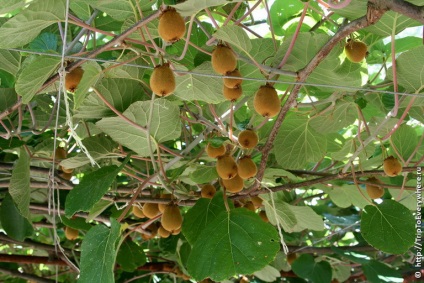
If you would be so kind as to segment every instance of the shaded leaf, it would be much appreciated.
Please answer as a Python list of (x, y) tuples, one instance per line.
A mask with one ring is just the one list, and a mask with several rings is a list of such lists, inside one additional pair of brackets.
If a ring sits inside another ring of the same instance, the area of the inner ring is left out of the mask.
[(21, 65), (21, 56), (19, 52), (15, 51), (4, 50), (0, 49), (0, 69), (5, 71), (15, 76), (16, 76), (17, 73)]
[(227, 0), (200, 0), (202, 1), (194, 0), (188, 0), (181, 3), (175, 5), (171, 5), (183, 16), (190, 16), (197, 13), (199, 11), (212, 6), (222, 5), (228, 3), (240, 2), (240, 0), (235, 0), (231, 1)]
[(24, 148), (21, 148), (19, 158), (14, 167), (12, 171), (12, 175), (10, 181), (9, 192), (16, 205), (18, 209), (20, 214), (27, 219), (30, 220), (30, 213), (29, 209), (30, 201), (30, 158), (28, 154)]
[(376, 260), (372, 260), (367, 263), (362, 265), (362, 267), (365, 277), (366, 275), (367, 282), (374, 283), (399, 283), (404, 282), (404, 280), (401, 272), (390, 267), (383, 263)]
[(292, 269), (295, 274), (302, 278), (310, 280), (313, 283), (330, 283), (332, 278), (332, 271), (331, 266), (328, 262), (324, 261), (318, 262), (315, 261), (312, 255), (308, 254), (303, 254), (295, 260), (292, 265)]
[(146, 262), (146, 256), (144, 252), (142, 247), (138, 245), (134, 242), (130, 240), (125, 240), (121, 245), (117, 255), (116, 261), (121, 267), (124, 271), (128, 272), (132, 272), (138, 268), (136, 267), (143, 266)]
[(0, 214), (0, 220), (2, 227), (8, 236), (18, 241), (23, 241), (27, 237), (31, 236), (33, 232), (33, 228), (30, 221), (21, 215), (10, 194), (6, 194), (4, 198), (1, 203)]

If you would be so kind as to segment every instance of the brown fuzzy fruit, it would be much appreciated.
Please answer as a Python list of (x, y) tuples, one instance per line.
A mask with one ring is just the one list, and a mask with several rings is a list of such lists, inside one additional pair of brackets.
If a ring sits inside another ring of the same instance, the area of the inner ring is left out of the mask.
[(216, 188), (212, 185), (210, 184), (206, 184), (202, 186), (201, 193), (201, 197), (203, 198), (207, 198), (212, 199), (216, 192)]
[(74, 169), (75, 168), (68, 168), (61, 166), (60, 165), (60, 169), (65, 173), (69, 173), (67, 174), (73, 173)]
[(226, 99), (230, 101), (235, 101), (242, 96), (242, 89), (241, 85), (236, 88), (229, 88), (224, 85), (223, 86), (223, 94)]
[(269, 85), (264, 85), (259, 88), (254, 97), (254, 101), (253, 103), (255, 111), (260, 115), (266, 117), (271, 118), (277, 115), (280, 111), (281, 107), (281, 103), (275, 88)]
[(169, 231), (173, 231), (178, 229), (181, 227), (183, 220), (181, 213), (179, 209), (178, 205), (174, 204), (175, 203), (171, 203), (166, 206), (166, 207), (162, 216), (162, 220), (161, 221), (163, 228), (164, 228)]
[(252, 130), (248, 130), (248, 129), (240, 132), (238, 136), (238, 141), (241, 147), (245, 149), (253, 149), (258, 143), (259, 139), (257, 133)]
[(158, 229), (158, 235), (162, 238), (168, 238), (171, 234), (171, 232), (167, 230), (161, 225)]
[(397, 176), (402, 170), (402, 166), (398, 159), (392, 156), (389, 156), (389, 157), (385, 159), (383, 163), (383, 167), (385, 174), (391, 177)]
[(150, 88), (156, 95), (161, 96), (165, 96), (170, 94), (175, 91), (176, 86), (175, 77), (173, 71), (169, 68), (169, 63), (165, 63), (162, 65), (156, 66), (153, 71), (150, 78)]
[(141, 235), (144, 240), (148, 240), (154, 238), (158, 233), (158, 227), (159, 229), (157, 222), (153, 223), (146, 228), (146, 231), (150, 233), (150, 235), (148, 234), (143, 234)]
[(214, 147), (211, 143), (207, 143), (209, 144), (206, 147), (206, 152), (209, 157), (213, 158), (217, 158), (224, 155), (226, 151), (226, 148), (224, 144), (218, 147)]
[(297, 257), (296, 253), (289, 253), (287, 256), (287, 261), (291, 266), (292, 264), (297, 258)]
[(250, 198), (252, 202), (255, 206), (255, 208), (258, 208), (262, 206), (263, 201), (260, 197), (256, 196), (254, 196)]
[(71, 180), (72, 176), (72, 173), (68, 173), (62, 172), (60, 174), (59, 172), (59, 177), (60, 177), (65, 180), (69, 180), (67, 181)]
[(380, 198), (384, 195), (384, 188), (383, 188), (378, 184), (381, 184), (381, 181), (378, 179), (374, 177), (370, 177), (372, 178), (368, 178), (367, 182), (371, 183), (373, 184), (366, 184), (366, 190), (368, 195), (371, 199), (375, 199)]
[(66, 158), (67, 156), (67, 151), (62, 147), (57, 147), (55, 151), (55, 159), (57, 160), (61, 160)]
[[(167, 205), (167, 203), (158, 203), (158, 208), (161, 213), (163, 213)], [(162, 199), (169, 199), (171, 202), (171, 194), (165, 193), (167, 194), (161, 194), (160, 197)]]
[(223, 186), (228, 192), (235, 193), (242, 191), (244, 186), (244, 180), (240, 177), (237, 174), (234, 178), (225, 180), (226, 179), (222, 179), (222, 184)]
[(160, 214), (160, 212), (158, 208), (158, 204), (156, 203), (145, 203), (143, 207), (143, 213), (146, 217), (150, 219), (155, 217)]
[(368, 52), (367, 51), (367, 45), (364, 43), (360, 41), (352, 40), (348, 40), (344, 48), (346, 56), (351, 62), (358, 63), (362, 61), (366, 56)]
[(237, 77), (239, 78), (223, 78), (224, 87), (225, 86), (228, 88), (237, 88), (241, 86), (242, 82), (241, 74), (239, 70), (237, 69), (233, 70), (235, 71), (228, 72), (227, 71), (226, 76), (230, 76)]
[(79, 231), (73, 228), (66, 226), (65, 229), (65, 237), (69, 240), (74, 240), (78, 238), (79, 232)]
[(233, 157), (228, 155), (223, 155), (225, 156), (218, 157), (216, 164), (216, 169), (219, 176), (221, 179), (226, 180), (233, 178), (237, 175), (237, 171), (238, 171), (237, 165)]
[(262, 211), (259, 212), (259, 215), (264, 222), (268, 223), (269, 221), (268, 216), (267, 218), (266, 212), (262, 210)]
[(253, 177), (256, 176), (257, 171), (257, 167), (256, 165), (250, 157), (251, 156), (245, 156), (238, 160), (238, 175), (243, 179), (248, 179)]
[(217, 47), (213, 50), (211, 60), (212, 66), (215, 72), (216, 72), (223, 75), (227, 73), (227, 72), (231, 72), (235, 70), (237, 65), (237, 59), (232, 49), (227, 46), (223, 45), (217, 45)]
[(171, 231), (172, 236), (173, 235), (178, 235), (181, 231), (181, 227), (179, 228)]
[(186, 30), (185, 26), (185, 22), (183, 18), (176, 10), (172, 9), (167, 9), (160, 17), (158, 27), (158, 33), (162, 39), (168, 42), (176, 42), (184, 36)]
[(139, 206), (135, 205), (132, 208), (132, 212), (134, 215), (135, 216), (139, 218), (144, 218), (146, 217), (143, 212), (143, 211)]
[(256, 209), (254, 205), (251, 201), (246, 202), (243, 207), (254, 212), (256, 211)]
[(80, 67), (78, 67), (66, 74), (65, 79), (65, 87), (67, 91), (71, 92), (75, 92), (82, 78), (84, 72), (82, 68)]

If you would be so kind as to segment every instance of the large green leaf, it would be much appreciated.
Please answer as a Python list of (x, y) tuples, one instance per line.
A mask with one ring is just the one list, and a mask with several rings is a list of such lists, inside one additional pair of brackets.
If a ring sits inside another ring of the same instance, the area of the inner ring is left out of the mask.
[(8, 236), (18, 241), (23, 241), (27, 237), (31, 236), (33, 232), (33, 228), (30, 221), (21, 215), (12, 198), (8, 193), (4, 198), (1, 203), (0, 214), (0, 220), (2, 227)]
[(146, 256), (144, 252), (142, 247), (137, 244), (133, 241), (127, 238), (121, 245), (117, 255), (116, 261), (121, 267), (124, 271), (128, 272), (132, 272), (138, 268), (136, 267), (143, 266), (146, 262)]
[(222, 192), (217, 192), (213, 199), (200, 198), (192, 208), (188, 211), (184, 217), (184, 221), (182, 227), (182, 231), (187, 240), (190, 244), (194, 245), (202, 231), (214, 220), (216, 219), (217, 215), (224, 211), (225, 211), (225, 207)]
[[(397, 80), (398, 84), (405, 88), (407, 91), (411, 92), (424, 93), (424, 66), (423, 62), (424, 52), (424, 46), (420, 46), (411, 49), (403, 53), (398, 57), (396, 61), (397, 75)], [(387, 74), (389, 79), (393, 79), (393, 75), (392, 68), (389, 68)]]
[(0, 69), (1, 69), (13, 75), (16, 75), (20, 67), (21, 63), (21, 56), (19, 52), (15, 51), (4, 50), (0, 49)]
[(292, 169), (302, 168), (308, 162), (317, 162), (324, 156), (326, 149), (326, 141), (325, 136), (315, 130), (310, 124), (308, 118), (298, 115), (289, 115), (285, 120), (277, 135), (274, 143), (274, 147), (272, 151), (275, 155), (277, 161), (283, 168)]
[(281, 1), (275, 1), (272, 5), (270, 9), (270, 15), (272, 23), (272, 26), (276, 35), (282, 36), (285, 35), (284, 28), (283, 30), (283, 25), (287, 23), (290, 19), (301, 13), (303, 9), (303, 3), (300, 1), (290, 1), (289, 3), (285, 3)]
[(338, 132), (343, 128), (355, 122), (357, 116), (356, 113), (357, 113), (355, 103), (343, 101), (334, 105), (332, 104), (325, 108), (320, 110), (319, 112), (312, 117), (310, 121), (310, 125), (318, 132), (323, 133)]
[(22, 7), (26, 5), (27, 4), (23, 1), (19, 0), (3, 0), (1, 1), (0, 14), (4, 14), (10, 12), (14, 10)]
[(198, 166), (195, 171), (190, 174), (190, 179), (194, 182), (198, 184), (202, 184), (210, 182), (217, 179), (218, 177), (217, 171), (215, 166)]
[(355, 185), (343, 185), (341, 186), (335, 186), (328, 194), (331, 199), (337, 206), (342, 208), (346, 208), (353, 205), (362, 209), (369, 204), (371, 200), (365, 190), (362, 190), (362, 194)]
[(330, 283), (332, 278), (332, 270), (331, 265), (326, 261), (316, 262), (311, 254), (303, 254), (293, 262), (292, 268), (294, 273), (300, 277), (308, 280), (313, 283)]
[(65, 0), (45, 0), (43, 1), (35, 1), (27, 8), (22, 12), (13, 17), (0, 27), (0, 49), (13, 48), (22, 46), (30, 42), (45, 28), (53, 24), (64, 20), (65, 10)]
[[(104, 78), (96, 87), (99, 93), (116, 109), (121, 112), (123, 112), (134, 102), (141, 100), (142, 96), (140, 85), (137, 81), (125, 79), (110, 79)], [(75, 117), (89, 119), (98, 119), (106, 117), (117, 116), (99, 97), (95, 92), (91, 92), (84, 100), (76, 112)]]
[(193, 278), (199, 281), (208, 277), (215, 281), (219, 282), (232, 276), (239, 274), (250, 274), (256, 271), (260, 270), (273, 260), (280, 248), (278, 234), (274, 227), (265, 222), (255, 213), (244, 208), (239, 208), (221, 212), (211, 223), (209, 223), (199, 236), (193, 247), (188, 260), (187, 267), (190, 274)]
[(365, 277), (366, 275), (367, 282), (374, 283), (399, 283), (404, 282), (402, 274), (399, 270), (396, 270), (383, 263), (376, 260), (372, 260), (367, 263), (363, 264), (362, 267)]
[(387, 253), (398, 254), (406, 252), (409, 248), (413, 246), (415, 238), (415, 221), (411, 212), (404, 205), (392, 200), (385, 200), (381, 204), (375, 205), (369, 205), (364, 208), (361, 219), (361, 231), (362, 235), (367, 242), (375, 248)]
[(404, 160), (407, 160), (411, 155), (414, 151), (418, 143), (419, 138), (417, 134), (414, 129), (410, 126), (406, 124), (402, 124), (390, 138), (393, 145), (395, 147), (397, 151)]
[(87, 0), (89, 1), (84, 1), (88, 4), (89, 4), (94, 8), (106, 13), (112, 17), (113, 18), (119, 21), (123, 21), (128, 18), (134, 15), (135, 11), (136, 10), (133, 10), (132, 4), (130, 1), (122, 0), (106, 1), (102, 0)]
[[(90, 98), (86, 99), (88, 92), (89, 88), (95, 86), (98, 81), (102, 78), (103, 74), (102, 69), (98, 63), (93, 61), (89, 61), (82, 66), (84, 73), (78, 87), (75, 92), (74, 97), (74, 108), (77, 109), (87, 100), (89, 105)], [(98, 110), (93, 107), (92, 111), (95, 119), (96, 110)], [(75, 114), (78, 115), (78, 112)], [(81, 117), (84, 118), (84, 116)], [(95, 105), (90, 105), (93, 106)]]
[(53, 73), (58, 67), (60, 63), (60, 58), (44, 56), (39, 56), (25, 67), (22, 71), (17, 80), (16, 85), (16, 91), (22, 98), (22, 102), (26, 104), (32, 100), (37, 91), (44, 83)]
[(103, 167), (84, 176), (80, 183), (74, 187), (66, 197), (65, 208), (65, 213), (67, 217), (70, 217), (79, 211), (83, 211), (88, 212), (102, 197), (108, 190), (112, 183), (115, 179), (116, 175), (120, 172), (128, 160), (128, 157), (119, 167), (114, 165), (108, 166)]
[(252, 45), (248, 36), (244, 29), (238, 26), (234, 25), (229, 25), (219, 28), (218, 30), (215, 34), (215, 37), (230, 44), (231, 46), (235, 46), (236, 47), (242, 51), (248, 54), (251, 51)]
[[(141, 156), (148, 156), (150, 152), (147, 141), (146, 131), (132, 125), (126, 121), (119, 117), (113, 117), (109, 118), (104, 118), (95, 124), (116, 141), (129, 148)], [(158, 143), (174, 139), (179, 137), (181, 132), (181, 126), (179, 116), (179, 108), (174, 104), (165, 99), (155, 99), (153, 107), (153, 114), (150, 126), (150, 134)], [(151, 102), (147, 101), (140, 101), (133, 104), (122, 114), (132, 121), (143, 127), (147, 126), (149, 115), (149, 110)]]
[(302, 231), (306, 229), (319, 231), (324, 230), (324, 223), (322, 217), (315, 213), (310, 207), (304, 206), (294, 206), (289, 204), (281, 199), (274, 199), (275, 209), (275, 213), (272, 202), (270, 194), (260, 196), (264, 199), (263, 203), (265, 207), (265, 210), (269, 220), (273, 225), (277, 225), (277, 220), (275, 214), (277, 215), (278, 221), (286, 232), (292, 233), (293, 232), (298, 232)]
[(114, 283), (114, 272), (117, 245), (120, 235), (120, 225), (116, 220), (111, 219), (111, 227), (109, 228), (100, 224), (90, 229), (85, 236), (81, 246), (80, 275), (78, 282), (83, 283)]
[(227, 0), (200, 0), (202, 1), (196, 0), (188, 0), (183, 2), (176, 5), (171, 5), (183, 16), (190, 16), (197, 13), (197, 12), (209, 7), (214, 6), (222, 5), (228, 3), (241, 2), (241, 0), (235, 0), (231, 1)]
[(0, 111), (3, 111), (15, 104), (17, 100), (17, 95), (14, 89), (10, 88), (0, 88)]
[[(207, 61), (203, 63), (191, 71), (195, 74), (188, 74), (181, 76), (176, 76), (176, 80), (177, 88), (176, 86), (175, 96), (188, 101), (198, 100), (203, 101), (210, 103), (216, 104), (225, 101), (222, 91), (222, 79), (215, 77), (211, 77), (207, 75), (213, 73), (211, 63)], [(204, 75), (196, 75), (196, 73), (202, 74)]]
[(21, 215), (30, 220), (30, 213), (29, 209), (30, 201), (30, 158), (28, 154), (24, 148), (21, 148), (19, 158), (15, 165), (13, 169), (12, 174), (10, 181), (9, 192), (13, 199)]

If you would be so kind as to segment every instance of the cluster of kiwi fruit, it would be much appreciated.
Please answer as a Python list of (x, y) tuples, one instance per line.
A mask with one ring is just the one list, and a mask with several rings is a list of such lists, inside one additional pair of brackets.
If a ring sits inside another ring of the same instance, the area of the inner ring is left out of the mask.
[(229, 45), (224, 43), (220, 42), (215, 48), (212, 53), (211, 60), (212, 66), (215, 72), (222, 75), (228, 76), (232, 76), (234, 78), (223, 78), (223, 94), (226, 100), (235, 101), (242, 96), (242, 79), (240, 71), (237, 68), (237, 59), (235, 54)]
[(166, 203), (146, 203), (142, 206), (139, 204), (132, 206), (132, 212), (136, 217), (141, 218), (147, 218), (151, 219), (156, 217), (162, 214), (160, 226), (154, 223), (147, 230), (152, 234), (150, 238), (156, 236), (157, 233), (161, 238), (166, 238), (172, 235), (176, 235), (180, 233), (183, 220), (180, 210), (178, 206), (171, 198), (171, 194), (162, 194), (160, 198), (171, 200)]
[(346, 43), (344, 49), (346, 57), (352, 62), (357, 63), (358, 63), (365, 59), (366, 56), (368, 55), (367, 46), (364, 42), (357, 40), (349, 38)]
[[(384, 195), (384, 189), (382, 185), (382, 182), (377, 178), (375, 177), (371, 177), (367, 179), (366, 190), (368, 195), (371, 199), (375, 199), (380, 198)], [(383, 169), (386, 175), (390, 177), (394, 177), (398, 175), (402, 172), (402, 166), (398, 159), (392, 156), (388, 156), (383, 162)]]

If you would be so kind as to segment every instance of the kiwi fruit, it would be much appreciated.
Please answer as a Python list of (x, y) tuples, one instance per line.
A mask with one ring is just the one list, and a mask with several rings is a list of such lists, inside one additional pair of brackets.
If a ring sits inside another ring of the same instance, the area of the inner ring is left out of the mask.
[(271, 118), (277, 115), (280, 111), (281, 107), (281, 103), (277, 93), (274, 87), (268, 84), (261, 86), (255, 94), (253, 103), (255, 111), (260, 115), (266, 117)]
[(75, 229), (68, 226), (66, 226), (65, 229), (65, 237), (69, 240), (74, 240), (78, 238), (79, 232), (79, 231)]
[(242, 96), (242, 89), (241, 85), (235, 88), (228, 88), (227, 86), (223, 85), (223, 94), (226, 99), (230, 101), (235, 101)]
[(256, 176), (257, 171), (257, 167), (256, 165), (250, 157), (251, 156), (245, 156), (239, 159), (237, 164), (238, 166), (238, 175), (243, 179), (248, 179), (253, 177)]
[(71, 92), (75, 92), (82, 78), (84, 72), (82, 68), (81, 67), (77, 67), (70, 72), (66, 74), (65, 79), (65, 87), (67, 91)]
[(171, 234), (171, 232), (167, 230), (161, 225), (158, 229), (158, 235), (162, 238), (168, 238)]
[(228, 155), (226, 155), (218, 157), (216, 164), (216, 169), (219, 176), (221, 179), (226, 180), (233, 178), (237, 175), (237, 171), (238, 171), (237, 165), (233, 157)]
[(206, 184), (202, 186), (201, 191), (201, 197), (203, 198), (207, 198), (212, 199), (216, 192), (216, 188), (212, 185), (210, 184)]
[(61, 160), (66, 158), (67, 156), (67, 150), (66, 152), (65, 148), (61, 147), (57, 147), (55, 151), (55, 159), (57, 160)]
[(213, 158), (217, 158), (224, 155), (226, 151), (226, 148), (224, 144), (218, 147), (214, 147), (211, 143), (207, 143), (209, 144), (206, 147), (206, 152), (209, 157)]
[(172, 236), (173, 235), (178, 235), (181, 231), (181, 227), (179, 228), (171, 231)]
[(181, 213), (178, 206), (172, 202), (166, 206), (162, 216), (161, 225), (162, 223), (163, 228), (169, 231), (173, 231), (178, 229), (181, 227), (183, 220)]
[(349, 39), (346, 44), (344, 49), (346, 56), (351, 62), (358, 63), (362, 61), (367, 55), (368, 54), (367, 49), (367, 45), (364, 43), (360, 41), (354, 40)]
[[(167, 204), (168, 203), (158, 203), (158, 208), (161, 213), (163, 213)], [(162, 199), (167, 199), (171, 200), (171, 194), (165, 193), (166, 194), (161, 194), (160, 197)]]
[(247, 129), (242, 131), (241, 131), (238, 136), (238, 142), (241, 147), (245, 149), (253, 149), (258, 143), (259, 139), (257, 133), (252, 130)]
[(253, 203), (251, 202), (253, 201), (249, 201), (245, 203), (243, 207), (254, 212), (256, 211), (256, 209)]
[(287, 256), (287, 261), (291, 266), (292, 264), (297, 258), (297, 257), (296, 253), (289, 253)]
[(255, 208), (258, 208), (262, 206), (263, 201), (260, 197), (256, 196), (251, 197), (250, 199), (255, 206)]
[(386, 158), (383, 163), (383, 169), (386, 175), (390, 177), (393, 177), (398, 175), (402, 170), (402, 166), (398, 159), (392, 156), (390, 156)]
[(144, 214), (142, 209), (136, 205), (135, 204), (132, 208), (132, 212), (136, 217), (141, 218), (145, 218), (146, 216)]
[(150, 80), (150, 88), (156, 95), (161, 96), (165, 96), (170, 94), (175, 91), (176, 86), (175, 77), (173, 72), (169, 66), (169, 63), (165, 63), (155, 67), (151, 75)]
[(374, 177), (370, 177), (372, 178), (368, 178), (367, 182), (371, 183), (373, 184), (366, 184), (366, 189), (368, 196), (372, 199), (376, 199), (381, 198), (384, 194), (384, 188), (383, 188), (378, 184), (381, 184), (380, 180)]
[(244, 181), (240, 176), (236, 175), (231, 179), (226, 179), (228, 180), (222, 179), (222, 184), (223, 186), (228, 192), (235, 193), (242, 191), (244, 186)]
[(160, 214), (160, 212), (158, 208), (158, 204), (156, 203), (145, 203), (143, 207), (143, 213), (145, 216), (146, 217), (150, 219), (155, 217)]
[(65, 172), (63, 173), (69, 173), (67, 174), (73, 173), (74, 169), (75, 168), (68, 168), (61, 166), (60, 167), (61, 171)]
[(228, 72), (224, 75), (229, 76), (236, 77), (238, 78), (223, 78), (223, 84), (228, 88), (236, 88), (240, 87), (242, 83), (242, 79), (240, 71), (237, 69), (234, 70), (229, 72)]
[(61, 172), (59, 173), (59, 177), (60, 177), (65, 180), (69, 180), (67, 181), (71, 180), (72, 176), (72, 173), (70, 173)]
[(186, 31), (185, 22), (182, 16), (174, 9), (168, 9), (163, 12), (159, 19), (158, 30), (159, 35), (164, 41), (173, 43), (177, 41), (183, 37)]
[(158, 227), (159, 229), (157, 222), (150, 224), (146, 229), (146, 231), (150, 233), (150, 235), (148, 234), (143, 234), (141, 235), (144, 240), (148, 240), (154, 238), (158, 233)]
[(262, 209), (259, 213), (259, 215), (264, 222), (268, 223), (269, 221), (268, 217), (267, 216), (265, 211), (263, 210)]
[(231, 72), (235, 70), (237, 65), (237, 59), (234, 53), (231, 48), (225, 45), (221, 44), (218, 44), (212, 53), (211, 60), (212, 66), (215, 72), (216, 72), (223, 75), (229, 72)]

